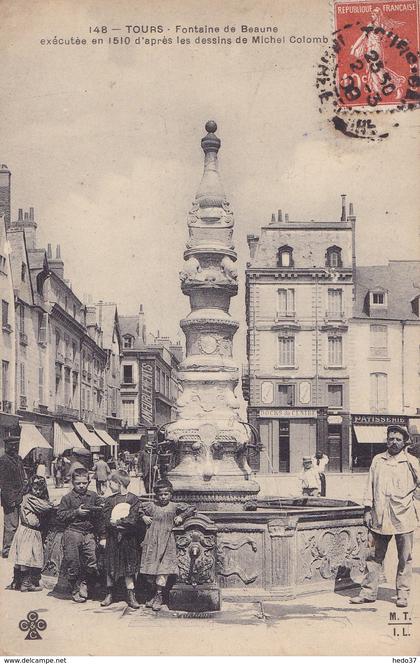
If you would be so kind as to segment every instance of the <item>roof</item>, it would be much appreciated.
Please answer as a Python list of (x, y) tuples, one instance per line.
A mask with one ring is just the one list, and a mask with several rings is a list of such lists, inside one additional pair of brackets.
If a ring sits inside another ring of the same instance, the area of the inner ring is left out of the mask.
[(420, 295), (420, 261), (390, 261), (388, 265), (378, 266), (367, 266), (357, 267), (355, 273), (355, 294), (354, 317), (363, 318), (373, 318), (366, 313), (365, 302), (368, 292), (377, 290), (388, 292), (388, 305), (386, 309), (382, 309), (375, 317), (387, 319), (402, 320), (419, 320), (418, 316), (413, 312), (411, 302), (415, 297)]
[(117, 327), (117, 334), (120, 332), (119, 318), (116, 305), (113, 303), (100, 303), (96, 305), (97, 318), (98, 322), (101, 320), (100, 325), (103, 332), (103, 344), (104, 348), (110, 349), (112, 348), (114, 328)]
[(141, 331), (139, 328), (139, 316), (120, 316), (119, 318), (121, 337), (128, 335), (130, 335), (134, 338), (133, 349), (142, 349), (146, 347), (141, 336), (140, 335)]

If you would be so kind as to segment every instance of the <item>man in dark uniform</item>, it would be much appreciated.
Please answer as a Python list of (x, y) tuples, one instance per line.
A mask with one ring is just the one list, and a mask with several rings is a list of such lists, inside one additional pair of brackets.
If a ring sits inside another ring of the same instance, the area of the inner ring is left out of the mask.
[(19, 447), (19, 436), (11, 436), (5, 440), (5, 454), (0, 457), (0, 476), (1, 504), (3, 508), (4, 518), (2, 557), (7, 558), (14, 535), (18, 527), (19, 521), (19, 507), (23, 498), (26, 477), (23, 462), (18, 453)]

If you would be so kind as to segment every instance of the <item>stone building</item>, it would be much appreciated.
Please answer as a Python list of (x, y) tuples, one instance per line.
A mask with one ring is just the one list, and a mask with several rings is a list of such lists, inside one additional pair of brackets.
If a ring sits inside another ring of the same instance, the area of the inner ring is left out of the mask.
[(177, 368), (182, 358), (182, 349), (180, 344), (173, 344), (169, 339), (147, 333), (143, 308), (141, 304), (139, 314), (135, 316), (120, 316), (122, 343), (121, 382), (121, 407), (123, 431), (120, 435), (120, 448), (135, 452), (140, 449), (141, 441), (146, 439), (148, 434), (153, 437), (160, 426), (173, 420), (175, 404), (178, 394), (178, 383), (176, 377)]
[(369, 467), (372, 457), (385, 449), (386, 425), (396, 423), (409, 428), (415, 441), (419, 439), (420, 429), (420, 335), (419, 303), (420, 295), (420, 262), (391, 260), (388, 265), (357, 267), (355, 274), (355, 298), (353, 316), (350, 325), (352, 360), (350, 367), (350, 403), (352, 422), (352, 464), (354, 469), (364, 470)]
[(261, 474), (296, 472), (301, 470), (303, 456), (312, 455), (318, 450), (326, 453), (330, 459), (329, 470), (341, 471), (349, 468), (349, 322), (352, 312), (352, 297), (355, 260), (354, 249), (355, 218), (351, 203), (348, 213), (343, 195), (341, 217), (332, 221), (310, 221), (292, 220), (280, 211), (272, 216), (271, 222), (261, 228), (260, 235), (248, 235), (250, 258), (246, 271), (247, 352), (248, 362), (243, 379), (244, 396), (249, 400), (248, 411), (249, 420), (259, 431), (264, 451), (251, 462)]
[(6, 231), (5, 216), (0, 216), (0, 289), (1, 311), (0, 374), (0, 454), (4, 453), (4, 440), (18, 423), (18, 418), (15, 414), (15, 359), (16, 353), (14, 309), (14, 298), (10, 257), (10, 246), (6, 237)]

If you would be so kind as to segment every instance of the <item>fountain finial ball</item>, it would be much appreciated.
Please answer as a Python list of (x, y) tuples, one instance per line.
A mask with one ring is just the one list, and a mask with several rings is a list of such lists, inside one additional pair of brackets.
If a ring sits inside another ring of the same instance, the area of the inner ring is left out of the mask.
[(205, 126), (205, 130), (209, 133), (215, 133), (217, 130), (217, 125), (215, 121), (210, 120), (210, 121), (207, 122)]

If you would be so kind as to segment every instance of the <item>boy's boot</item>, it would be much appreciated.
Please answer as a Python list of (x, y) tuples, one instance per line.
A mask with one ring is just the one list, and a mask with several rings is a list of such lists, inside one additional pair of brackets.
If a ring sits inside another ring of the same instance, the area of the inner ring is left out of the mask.
[(30, 571), (27, 571), (22, 573), (22, 578), (21, 589), (20, 587), (21, 592), (31, 592), (42, 591), (42, 588), (38, 586), (34, 586), (32, 583), (31, 579), (31, 575)]
[(81, 596), (79, 590), (81, 584), (76, 581), (75, 580), (72, 592), (72, 599), (77, 603), (82, 603), (86, 602), (86, 597)]
[(153, 602), (152, 607), (153, 611), (160, 611), (163, 604), (163, 602), (162, 589), (158, 589), (154, 599)]
[(10, 584), (5, 588), (8, 590), (20, 590), (21, 588), (22, 577), (22, 573), (20, 569), (16, 567), (14, 567), (13, 579)]
[(157, 588), (153, 583), (153, 587), (151, 591), (152, 592), (152, 596), (146, 601), (145, 606), (148, 608), (152, 608), (156, 595)]
[(84, 598), (86, 601), (88, 597), (88, 586), (86, 581), (84, 580), (82, 580), (79, 585), (79, 589), (78, 590), (80, 597)]
[(107, 588), (107, 592), (106, 596), (102, 602), (99, 604), (103, 607), (107, 607), (110, 606), (113, 602), (113, 596), (112, 591), (113, 593), (113, 587), (111, 586)]
[(127, 603), (129, 607), (135, 609), (139, 609), (141, 605), (137, 602), (134, 591), (133, 589), (127, 589)]

